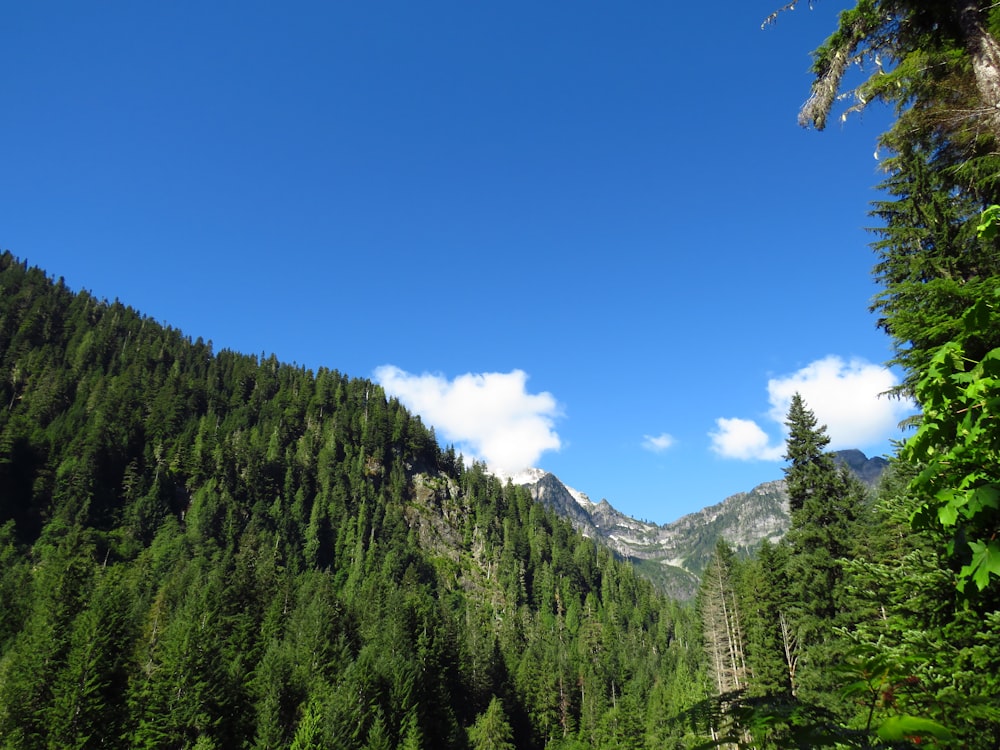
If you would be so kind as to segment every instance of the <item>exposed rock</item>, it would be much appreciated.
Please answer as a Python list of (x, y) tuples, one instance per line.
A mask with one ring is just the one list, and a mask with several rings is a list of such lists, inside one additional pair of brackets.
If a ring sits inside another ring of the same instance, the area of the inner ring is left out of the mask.
[[(631, 560), (642, 574), (654, 581), (661, 589), (679, 599), (689, 599), (697, 592), (700, 575), (720, 538), (725, 539), (738, 554), (750, 554), (765, 540), (777, 542), (789, 528), (788, 498), (784, 480), (765, 482), (747, 492), (737, 493), (716, 504), (662, 526), (635, 519), (618, 511), (605, 499), (593, 504), (586, 496), (566, 486), (554, 475), (536, 473), (519, 482), (528, 488), (536, 500), (545, 504), (570, 521), (580, 532), (605, 544), (621, 557)], [(847, 466), (867, 485), (874, 486), (889, 463), (883, 458), (868, 459), (860, 450), (834, 452), (835, 459)]]

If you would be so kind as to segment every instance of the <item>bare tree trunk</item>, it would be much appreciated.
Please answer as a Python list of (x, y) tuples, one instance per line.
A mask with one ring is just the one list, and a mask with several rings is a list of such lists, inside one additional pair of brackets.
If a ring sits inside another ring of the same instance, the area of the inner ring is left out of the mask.
[(702, 612), (706, 646), (713, 664), (713, 670), (719, 694), (746, 688), (748, 670), (745, 657), (744, 637), (736, 597), (727, 567), (716, 558), (706, 573)]
[(789, 677), (789, 682), (792, 695), (795, 696), (796, 692), (795, 677), (798, 658), (798, 644), (797, 639), (790, 629), (787, 621), (783, 613), (779, 613), (779, 620)]
[(734, 667), (739, 677), (739, 681), (743, 684), (737, 684), (737, 688), (748, 686), (750, 676), (745, 656), (745, 642), (742, 630), (741, 620), (737, 604), (735, 591), (730, 590), (731, 605), (732, 613), (732, 630), (735, 646), (734, 663)]
[(984, 117), (998, 142), (1000, 142), (1000, 44), (985, 28), (979, 3), (975, 0), (957, 0), (955, 11), (958, 23), (971, 59), (977, 86), (983, 105)]

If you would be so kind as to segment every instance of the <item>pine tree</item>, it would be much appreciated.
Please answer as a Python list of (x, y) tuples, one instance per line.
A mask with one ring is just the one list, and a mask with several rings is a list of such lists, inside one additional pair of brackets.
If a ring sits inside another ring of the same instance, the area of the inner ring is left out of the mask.
[(788, 616), (790, 609), (789, 583), (786, 572), (788, 545), (774, 545), (765, 540), (752, 560), (747, 561), (741, 577), (740, 593), (744, 606), (747, 645), (746, 650), (748, 668), (751, 675), (748, 692), (753, 696), (789, 695), (794, 690), (798, 651), (788, 627)]
[[(964, 176), (959, 168), (967, 162), (967, 153), (953, 154), (910, 133), (885, 137), (892, 140), (894, 153), (882, 165), (888, 176), (879, 187), (889, 196), (873, 202), (872, 215), (879, 220), (879, 226), (871, 231), (878, 237), (872, 244), (878, 258), (872, 273), (881, 288), (871, 307), (879, 316), (878, 324), (893, 340), (895, 355), (890, 363), (903, 367), (903, 383), (892, 391), (897, 395), (914, 396), (916, 386), (938, 348), (961, 332), (963, 312), (979, 299), (989, 299), (1000, 284), (1000, 248), (996, 240), (979, 237), (976, 230), (983, 208), (1000, 197), (994, 188)], [(978, 356), (1000, 343), (1000, 334), (994, 333), (990, 339), (977, 342)], [(1000, 164), (987, 170), (995, 175)]]
[(53, 681), (54, 700), (49, 722), (49, 745), (67, 748), (86, 748), (98, 739), (107, 747), (124, 747), (123, 739), (126, 729), (125, 719), (127, 715), (126, 697), (129, 649), (136, 630), (132, 584), (126, 579), (124, 568), (117, 567), (103, 571), (87, 608), (75, 619), (66, 666)]

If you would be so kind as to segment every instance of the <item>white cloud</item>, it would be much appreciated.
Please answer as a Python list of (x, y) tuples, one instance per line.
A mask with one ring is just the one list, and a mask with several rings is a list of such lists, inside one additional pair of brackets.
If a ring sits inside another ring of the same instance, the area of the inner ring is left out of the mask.
[(815, 415), (819, 424), (826, 425), (831, 442), (828, 449), (861, 448), (883, 442), (898, 432), (897, 426), (903, 418), (914, 411), (913, 403), (881, 395), (899, 383), (896, 376), (887, 368), (856, 358), (846, 361), (840, 357), (831, 355), (812, 363), (790, 375), (769, 380), (768, 389), (771, 419), (783, 425), (793, 395), (798, 391), (807, 406)]
[(440, 438), (455, 445), (467, 457), (485, 461), (491, 470), (511, 475), (536, 464), (543, 452), (561, 449), (561, 441), (554, 428), (554, 420), (562, 413), (554, 397), (546, 392), (531, 394), (526, 391), (527, 374), (519, 369), (504, 373), (463, 374), (451, 380), (437, 374), (410, 374), (390, 364), (375, 369), (374, 378), (384, 389), (435, 429)]
[(898, 423), (915, 410), (913, 403), (881, 395), (898, 383), (896, 376), (887, 368), (856, 358), (846, 361), (840, 357), (831, 355), (814, 362), (791, 374), (770, 379), (767, 386), (770, 408), (767, 415), (778, 435), (771, 439), (762, 427), (754, 420), (721, 418), (716, 420), (718, 430), (710, 434), (712, 450), (723, 457), (745, 460), (779, 460), (783, 454), (786, 430), (784, 423), (793, 394), (799, 393), (830, 438), (829, 449), (864, 448), (880, 444), (899, 434)]
[(716, 420), (717, 431), (709, 433), (712, 442), (711, 446), (713, 451), (722, 457), (744, 460), (780, 460), (784, 451), (783, 444), (771, 445), (769, 437), (755, 421), (737, 418), (720, 418)]
[(675, 444), (675, 439), (670, 435), (666, 433), (662, 433), (658, 436), (644, 435), (643, 438), (642, 447), (647, 450), (656, 453), (664, 452), (670, 448)]

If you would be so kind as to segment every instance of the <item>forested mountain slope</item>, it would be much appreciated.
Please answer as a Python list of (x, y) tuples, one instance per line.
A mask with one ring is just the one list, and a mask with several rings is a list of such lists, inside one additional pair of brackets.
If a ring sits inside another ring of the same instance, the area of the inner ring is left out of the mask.
[(693, 609), (666, 599), (607, 548), (581, 535), (522, 487), (502, 482), (476, 465), (467, 469), (421, 423), (370, 381), (211, 348), (116, 303), (73, 292), (5, 252), (0, 260), (0, 748), (502, 748), (889, 747), (994, 748), (1000, 740), (1000, 709), (996, 706), (1000, 621), (996, 586), (989, 581), (974, 598), (959, 588), (966, 563), (945, 530), (910, 525), (920, 499), (907, 488), (919, 468), (899, 461), (875, 497), (824, 451), (828, 439), (798, 396), (789, 415), (788, 534), (744, 560), (723, 543), (709, 555)]
[(314, 373), (267, 358), (220, 351), (115, 303), (97, 300), (4, 253), (0, 258), (0, 747), (285, 748), (667, 747), (687, 730), (672, 718), (708, 694), (693, 612), (660, 596), (629, 567), (511, 484), (503, 484), (477, 466), (465, 470), (424, 425), (373, 383), (324, 369)]

